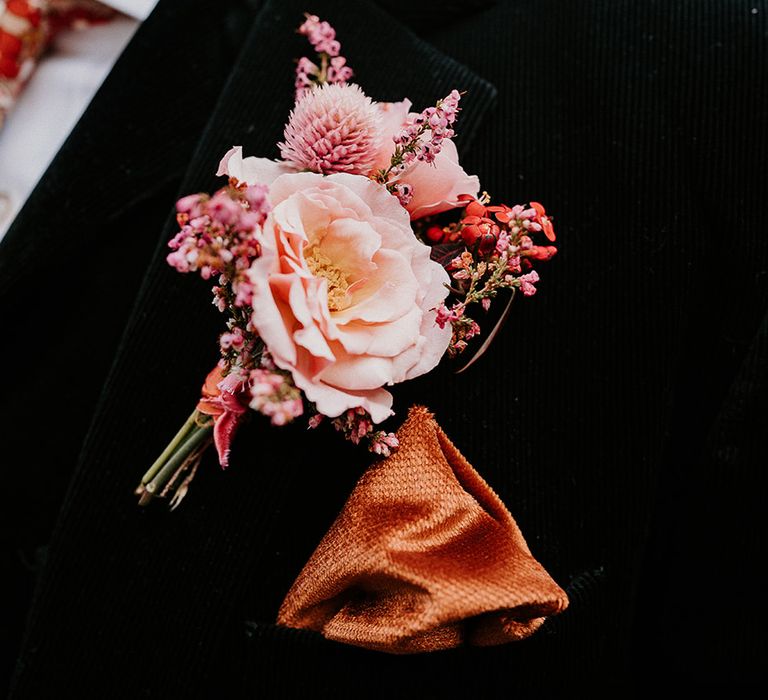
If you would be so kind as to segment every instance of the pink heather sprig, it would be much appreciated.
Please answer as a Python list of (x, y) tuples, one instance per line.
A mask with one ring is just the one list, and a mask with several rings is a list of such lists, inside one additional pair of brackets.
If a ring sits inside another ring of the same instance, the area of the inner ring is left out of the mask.
[(270, 418), (272, 425), (281, 426), (287, 424), (303, 414), (304, 410), (301, 392), (293, 382), (290, 373), (279, 370), (269, 369), (262, 367), (250, 371), (249, 388), (251, 399), (249, 404), (251, 408)]
[(393, 192), (403, 207), (407, 207), (413, 199), (413, 187), (407, 183), (396, 183), (393, 188)]
[(214, 275), (221, 274), (233, 265), (248, 265), (258, 254), (258, 245), (253, 234), (261, 225), (266, 215), (265, 186), (256, 185), (244, 190), (228, 187), (221, 189), (211, 197), (206, 194), (195, 194), (184, 197), (177, 202), (177, 220), (181, 229), (167, 244), (172, 250), (166, 261), (180, 273), (199, 272), (203, 279), (208, 280)]
[(313, 86), (329, 83), (343, 85), (353, 77), (353, 71), (346, 63), (346, 59), (340, 54), (341, 46), (336, 37), (335, 29), (326, 21), (320, 21), (319, 16), (306, 14), (305, 22), (299, 27), (298, 32), (307, 37), (318, 56), (319, 66), (305, 56), (299, 59), (296, 70), (295, 88), (297, 101), (307, 93)]
[(270, 209), (267, 197), (268, 187), (258, 184), (250, 186), (237, 184), (234, 180), (211, 196), (203, 193), (186, 196), (177, 202), (177, 220), (181, 229), (168, 243), (172, 251), (167, 257), (167, 262), (181, 273), (198, 272), (205, 281), (218, 275), (217, 284), (213, 286), (214, 303), (221, 312), (228, 312), (227, 330), (220, 338), (220, 346), (226, 373), (234, 367), (249, 369), (254, 363), (254, 352), (259, 344), (258, 338), (249, 324), (253, 288), (247, 276), (251, 264), (260, 254), (260, 248), (256, 235), (263, 224)]
[(299, 33), (307, 37), (309, 41), (317, 53), (325, 53), (331, 57), (335, 57), (339, 55), (341, 47), (336, 37), (335, 29), (326, 21), (320, 21), (319, 17), (315, 15), (305, 14), (305, 21), (298, 29)]
[(500, 290), (509, 289), (514, 294), (518, 289), (525, 297), (534, 295), (540, 278), (538, 272), (532, 269), (533, 261), (549, 260), (558, 250), (552, 245), (534, 245), (533, 235), (543, 233), (550, 242), (555, 240), (554, 228), (542, 205), (534, 201), (528, 206), (487, 206), (488, 198), (485, 194), (480, 201), (468, 198), (464, 214), (458, 224), (444, 227), (430, 226), (423, 235), (432, 243), (463, 244), (465, 250), (451, 260), (446, 268), (454, 281), (450, 291), (459, 299), (450, 306), (444, 303), (436, 308), (436, 322), (442, 329), (450, 323), (453, 333), (448, 350), (449, 356), (455, 357), (467, 349), (468, 341), (480, 333), (480, 327), (465, 311), (471, 304), (479, 303), (486, 312)]
[(374, 453), (383, 457), (388, 457), (399, 448), (399, 441), (395, 434), (391, 432), (376, 431), (368, 438), (369, 444), (369, 451)]
[[(354, 409), (350, 409), (338, 417), (333, 419), (331, 423), (335, 429), (343, 434), (345, 438), (355, 444), (366, 443), (369, 451), (384, 457), (390, 456), (399, 446), (399, 441), (394, 433), (374, 429), (374, 425), (370, 414), (362, 406)], [(309, 420), (309, 428), (315, 428), (321, 423), (323, 418), (321, 414), (315, 414)]]
[(379, 170), (374, 177), (377, 181), (388, 186), (402, 200), (402, 195), (397, 189), (397, 185), (391, 185), (390, 180), (401, 175), (417, 161), (432, 163), (440, 152), (444, 141), (452, 138), (455, 134), (453, 127), (459, 111), (460, 92), (454, 89), (449, 95), (438, 101), (434, 107), (429, 107), (419, 114), (409, 117), (402, 131), (394, 136), (395, 149), (388, 168)]

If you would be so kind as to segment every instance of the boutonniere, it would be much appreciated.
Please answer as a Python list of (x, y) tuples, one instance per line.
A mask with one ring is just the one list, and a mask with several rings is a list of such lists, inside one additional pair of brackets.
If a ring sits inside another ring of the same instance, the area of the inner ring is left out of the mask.
[[(137, 491), (142, 504), (167, 496), (173, 509), (181, 502), (208, 446), (215, 445), (221, 467), (230, 465), (230, 447), (239, 427), (251, 415), (278, 427), (299, 420), (316, 430), (332, 426), (341, 436), (381, 456), (365, 470), (346, 503), (289, 590), (277, 614), (278, 625), (317, 631), (332, 640), (391, 653), (418, 653), (468, 644), (493, 645), (525, 638), (568, 605), (568, 597), (533, 556), (506, 505), (460, 453), (425, 406), (412, 406), (396, 434), (381, 426), (393, 413), (393, 386), (432, 371), (445, 357), (461, 372), (481, 356), (507, 316), (513, 297), (534, 295), (539, 277), (533, 266), (555, 254), (553, 225), (541, 204), (494, 204), (476, 176), (465, 173), (452, 140), (460, 125), (461, 85), (418, 112), (407, 98), (395, 103), (376, 102), (355, 83), (332, 26), (309, 14), (299, 30), (313, 46), (317, 58), (297, 61), (295, 106), (288, 117), (278, 161), (245, 154), (237, 145), (224, 154), (217, 169), (225, 184), (215, 194), (194, 193), (177, 202), (179, 231), (169, 243), (168, 263), (181, 273), (196, 273), (212, 284), (213, 302), (227, 319), (219, 340), (221, 359), (206, 378), (196, 409), (142, 479)], [(498, 300), (503, 306), (498, 322), (488, 330), (483, 315)]]
[[(540, 278), (533, 266), (555, 255), (553, 224), (541, 203), (509, 205), (493, 202), (476, 177), (463, 171), (452, 137), (460, 126), (461, 86), (418, 112), (407, 98), (395, 103), (376, 102), (355, 83), (332, 26), (309, 14), (299, 29), (315, 49), (316, 59), (300, 58), (296, 71), (296, 103), (287, 120), (278, 161), (244, 154), (235, 146), (221, 160), (217, 174), (227, 179), (215, 194), (190, 194), (177, 202), (178, 232), (169, 243), (168, 263), (180, 273), (196, 273), (212, 285), (213, 302), (226, 318), (219, 340), (221, 358), (204, 382), (199, 404), (142, 479), (137, 491), (143, 505), (158, 497), (169, 497), (172, 508), (180, 503), (207, 447), (215, 445), (221, 467), (229, 467), (231, 443), (239, 426), (252, 414), (260, 414), (277, 426), (302, 419), (313, 429), (327, 421), (344, 437), (386, 458), (399, 448), (398, 437), (380, 426), (393, 413), (391, 387), (431, 371), (446, 356), (463, 371), (483, 353), (506, 317), (514, 295), (533, 296)], [(482, 316), (498, 298), (506, 306), (492, 329), (483, 328)]]

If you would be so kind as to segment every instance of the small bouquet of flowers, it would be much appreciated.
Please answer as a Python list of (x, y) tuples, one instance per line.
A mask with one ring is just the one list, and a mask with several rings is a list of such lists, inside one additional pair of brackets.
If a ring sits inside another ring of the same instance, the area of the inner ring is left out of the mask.
[(539, 276), (533, 265), (556, 254), (554, 227), (541, 204), (494, 205), (476, 177), (462, 170), (453, 140), (462, 95), (457, 89), (418, 113), (407, 99), (394, 103), (375, 102), (355, 83), (332, 26), (309, 14), (299, 30), (313, 46), (317, 59), (300, 58), (296, 73), (296, 103), (286, 123), (279, 161), (243, 155), (241, 147), (233, 147), (221, 160), (217, 174), (228, 179), (216, 194), (191, 194), (177, 202), (179, 231), (169, 243), (168, 263), (181, 273), (195, 272), (212, 283), (214, 304), (226, 317), (226, 328), (218, 340), (222, 357), (206, 379), (196, 409), (142, 479), (137, 491), (142, 505), (157, 497), (170, 497), (172, 508), (181, 503), (206, 447), (214, 443), (221, 467), (228, 467), (233, 435), (248, 415), (261, 412), (277, 427), (304, 417), (312, 429), (327, 420), (346, 438), (386, 457), (399, 446), (395, 435), (378, 427), (393, 413), (389, 387), (431, 371), (444, 357), (455, 358), (466, 352), (482, 334), (474, 309), (486, 311), (501, 293), (508, 297), (500, 318), (462, 370), (482, 354), (506, 317), (515, 294), (534, 295)]

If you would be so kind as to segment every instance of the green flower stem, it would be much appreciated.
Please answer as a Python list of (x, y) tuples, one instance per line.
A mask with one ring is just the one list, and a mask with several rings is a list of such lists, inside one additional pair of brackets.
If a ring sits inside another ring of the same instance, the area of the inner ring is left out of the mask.
[(329, 63), (329, 59), (328, 54), (322, 52), (319, 56), (321, 61), (320, 72), (317, 77), (317, 81), (319, 85), (324, 85), (327, 81), (327, 75)]
[(180, 467), (191, 453), (205, 441), (210, 438), (213, 428), (213, 421), (208, 421), (206, 424), (195, 426), (190, 435), (178, 448), (146, 486), (146, 492), (152, 495), (156, 495)]
[(144, 475), (141, 481), (142, 485), (149, 483), (187, 436), (191, 430), (195, 425), (200, 414), (195, 410), (186, 421), (182, 427)]
[(184, 473), (189, 470), (190, 466), (197, 464), (201, 459), (203, 454), (208, 447), (210, 443), (205, 441), (194, 449), (181, 464), (177, 470), (164, 486), (159, 495), (162, 498), (168, 496), (171, 491), (176, 491), (179, 485), (179, 481)]

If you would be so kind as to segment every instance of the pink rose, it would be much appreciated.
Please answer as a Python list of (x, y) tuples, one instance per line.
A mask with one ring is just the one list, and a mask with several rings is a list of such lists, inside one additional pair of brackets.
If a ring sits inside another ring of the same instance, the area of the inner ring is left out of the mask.
[[(363, 407), (377, 424), (391, 414), (392, 396), (384, 387), (427, 373), (438, 364), (450, 341), (451, 329), (437, 327), (435, 309), (447, 295), (448, 276), (440, 265), (430, 260), (430, 249), (418, 241), (411, 230), (408, 214), (384, 187), (363, 176), (342, 173), (326, 176), (313, 173), (279, 174), (270, 185), (269, 197), (272, 208), (262, 233), (262, 256), (255, 261), (248, 275), (254, 287), (252, 324), (270, 351), (276, 365), (291, 372), (295, 383), (325, 416), (337, 417), (349, 408)], [(269, 179), (276, 167), (259, 159), (243, 159), (240, 150), (232, 150), (221, 164), (224, 171), (250, 183), (249, 175)]]
[[(418, 162), (401, 175), (399, 179), (413, 187), (413, 197), (406, 207), (412, 220), (452, 209), (460, 205), (459, 196), (466, 193), (477, 199), (480, 188), (479, 177), (468, 175), (459, 164), (457, 150), (452, 140), (448, 139), (443, 142), (442, 147), (433, 164)], [(374, 169), (387, 168), (395, 148), (392, 137), (401, 131), (409, 114), (411, 103), (408, 99), (395, 103), (378, 103), (380, 113), (382, 136), (380, 140), (381, 146), (374, 165)]]

